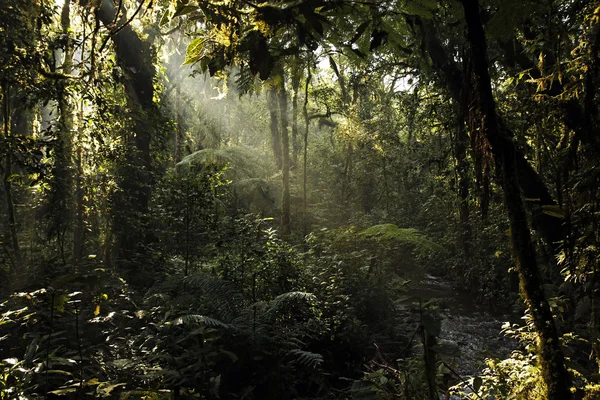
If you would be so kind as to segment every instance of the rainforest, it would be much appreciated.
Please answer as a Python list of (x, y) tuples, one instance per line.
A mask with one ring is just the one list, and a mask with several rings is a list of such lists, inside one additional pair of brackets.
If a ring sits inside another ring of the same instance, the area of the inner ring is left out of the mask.
[(599, 0), (0, 0), (0, 399), (35, 399), (380, 400), (557, 400), (600, 399), (600, 25)]

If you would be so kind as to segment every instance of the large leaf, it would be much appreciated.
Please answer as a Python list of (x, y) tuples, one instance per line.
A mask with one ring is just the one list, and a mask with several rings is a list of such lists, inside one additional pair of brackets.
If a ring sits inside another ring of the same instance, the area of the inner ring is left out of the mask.
[(185, 61), (184, 61), (183, 65), (188, 65), (193, 64), (199, 61), (203, 57), (203, 53), (204, 43), (205, 42), (204, 38), (196, 38), (190, 42), (187, 48), (187, 52)]
[(183, 4), (180, 4), (176, 9), (175, 13), (174, 13), (172, 18), (185, 15), (197, 10), (198, 9), (196, 6), (192, 6)]

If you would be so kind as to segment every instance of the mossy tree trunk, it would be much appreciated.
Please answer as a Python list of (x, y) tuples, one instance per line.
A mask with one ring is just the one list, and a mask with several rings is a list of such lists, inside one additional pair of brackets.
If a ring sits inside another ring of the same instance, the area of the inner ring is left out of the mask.
[(501, 180), (501, 184), (504, 192), (504, 202), (507, 209), (510, 223), (512, 245), (520, 281), (520, 287), (533, 321), (538, 338), (538, 357), (547, 391), (547, 398), (554, 400), (570, 399), (570, 378), (564, 364), (564, 360), (551, 310), (545, 296), (528, 223), (519, 180), (516, 148), (512, 140), (504, 136), (498, 124), (495, 101), (493, 97), (487, 61), (485, 34), (480, 17), (478, 0), (462, 0), (468, 29), (468, 38), (471, 48), (471, 58), (478, 102), (478, 110), (484, 135), (490, 144)]

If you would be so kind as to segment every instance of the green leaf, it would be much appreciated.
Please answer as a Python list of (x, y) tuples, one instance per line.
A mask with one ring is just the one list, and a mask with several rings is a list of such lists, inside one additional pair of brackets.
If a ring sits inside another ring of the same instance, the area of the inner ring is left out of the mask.
[(305, 15), (310, 26), (321, 36), (323, 36), (324, 30), (323, 26), (314, 13), (310, 13), (306, 15)]
[(190, 42), (187, 48), (187, 52), (185, 61), (184, 61), (183, 65), (188, 65), (193, 64), (199, 61), (203, 57), (203, 53), (204, 43), (205, 42), (204, 38), (196, 38)]
[(197, 6), (192, 6), (180, 4), (177, 8), (172, 18), (173, 18), (185, 15), (197, 10)]
[(365, 31), (370, 24), (371, 24), (371, 20), (367, 20), (369, 21), (364, 22), (360, 25), (357, 27), (355, 35), (354, 35), (350, 41), (351, 44), (355, 43), (361, 36)]
[(564, 219), (565, 217), (565, 213), (559, 206), (555, 205), (542, 205), (543, 213), (557, 218)]
[(354, 53), (359, 57), (362, 58), (366, 58), (367, 56), (366, 54), (358, 49), (357, 49), (350, 47), (350, 50)]
[(67, 295), (63, 294), (61, 295), (55, 296), (54, 299), (53, 306), (55, 311), (61, 313), (65, 311), (65, 304), (68, 302), (69, 298)]
[(167, 24), (171, 21), (172, 18), (168, 9), (163, 15), (159, 23), (159, 27), (160, 25), (161, 27)]
[(476, 394), (477, 393), (478, 393), (483, 383), (482, 377), (478, 376), (473, 379), (473, 388)]
[(65, 395), (76, 392), (78, 388), (76, 387), (69, 387), (52, 391), (48, 392), (50, 393), (59, 396)]
[(97, 386), (96, 391), (97, 394), (103, 397), (107, 397), (117, 388), (126, 386), (126, 383), (122, 383), (112, 384), (109, 382), (103, 382)]
[(433, 13), (437, 8), (437, 2), (430, 0), (412, 0), (414, 1), (409, 1), (404, 4), (403, 8), (406, 13), (424, 18), (425, 19), (429, 19), (433, 18)]
[(351, 389), (352, 399), (365, 400), (376, 400), (379, 398), (377, 392), (376, 387), (373, 383), (365, 381), (355, 381), (352, 385)]

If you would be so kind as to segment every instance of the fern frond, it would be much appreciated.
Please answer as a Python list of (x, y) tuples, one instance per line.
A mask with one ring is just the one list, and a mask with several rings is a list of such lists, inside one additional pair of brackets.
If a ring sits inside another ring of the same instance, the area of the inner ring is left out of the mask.
[(295, 360), (298, 364), (308, 368), (317, 369), (323, 362), (323, 356), (317, 353), (310, 352), (297, 349), (295, 349), (288, 352), (295, 357)]
[(400, 228), (394, 224), (381, 224), (372, 226), (365, 230), (358, 233), (359, 236), (370, 238), (377, 240), (391, 240), (409, 245), (412, 245), (422, 250), (434, 251), (439, 252), (445, 249), (440, 245), (427, 238), (424, 234), (417, 229), (413, 228)]
[(236, 73), (235, 81), (238, 90), (241, 96), (245, 94), (251, 94), (255, 92), (260, 87), (257, 83), (257, 79), (250, 69), (242, 66), (237, 74)]
[(198, 273), (184, 278), (184, 281), (188, 287), (199, 289), (214, 305), (216, 310), (225, 321), (231, 321), (239, 314), (243, 300), (242, 296), (233, 283), (219, 278), (213, 275), (206, 273)]
[(217, 319), (202, 315), (191, 314), (193, 315), (185, 315), (178, 318), (174, 321), (174, 325), (189, 324), (198, 324), (205, 325), (211, 327), (230, 329), (234, 327), (221, 321)]
[(285, 293), (278, 296), (272, 301), (269, 308), (269, 312), (273, 311), (277, 311), (281, 310), (284, 306), (288, 305), (294, 302), (305, 302), (309, 304), (315, 303), (317, 299), (316, 296), (310, 293), (295, 291)]
[(176, 165), (183, 166), (188, 166), (195, 163), (204, 163), (208, 162), (217, 163), (228, 163), (235, 171), (243, 174), (249, 177), (260, 176), (266, 168), (262, 155), (255, 150), (251, 148), (243, 146), (233, 146), (220, 149), (216, 149), (208, 148), (197, 151), (185, 157)]

